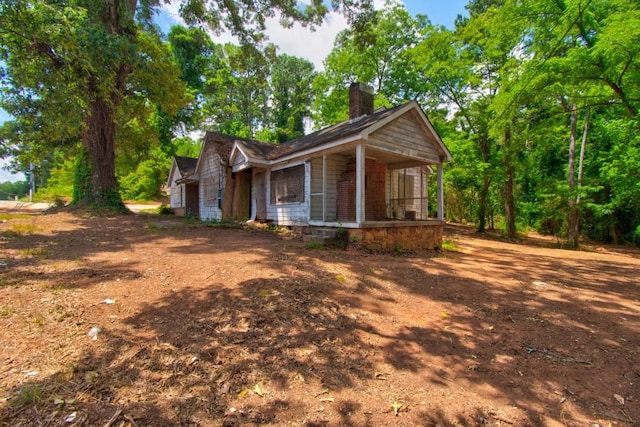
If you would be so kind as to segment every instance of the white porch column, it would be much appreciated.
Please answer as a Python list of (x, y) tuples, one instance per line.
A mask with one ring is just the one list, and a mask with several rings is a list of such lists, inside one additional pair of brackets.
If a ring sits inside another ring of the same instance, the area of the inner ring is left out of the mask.
[(443, 170), (443, 164), (441, 161), (438, 165), (437, 174), (437, 219), (441, 221), (445, 220), (444, 219), (444, 193)]
[(365, 153), (364, 142), (356, 146), (356, 222), (360, 228), (365, 220), (365, 179)]
[(326, 199), (327, 195), (326, 172), (326, 154), (323, 154), (322, 159), (322, 220), (323, 222), (327, 220), (326, 217)]

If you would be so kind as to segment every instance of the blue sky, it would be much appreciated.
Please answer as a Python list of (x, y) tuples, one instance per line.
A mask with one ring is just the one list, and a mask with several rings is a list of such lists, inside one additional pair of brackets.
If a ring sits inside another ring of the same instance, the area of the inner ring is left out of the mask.
[(433, 23), (443, 25), (453, 30), (453, 25), (458, 14), (467, 15), (465, 7), (469, 0), (405, 0), (404, 3), (406, 8), (412, 15), (421, 14), (427, 15)]
[[(279, 46), (280, 52), (303, 57), (313, 62), (318, 69), (322, 69), (322, 61), (329, 53), (333, 45), (333, 41), (337, 33), (346, 27), (346, 23), (341, 16), (332, 14), (327, 17), (326, 23), (315, 32), (311, 32), (298, 26), (290, 30), (282, 29), (274, 19), (267, 32), (271, 42)], [(402, 0), (406, 8), (412, 15), (421, 14), (427, 15), (433, 24), (441, 24), (451, 29), (458, 14), (466, 14), (465, 6), (469, 0)], [(171, 25), (180, 23), (176, 6), (169, 5), (156, 20), (163, 29), (168, 29)], [(2, 160), (0, 160), (0, 182), (25, 179), (22, 175), (12, 175), (4, 169)], [(4, 110), (0, 109), (0, 124), (11, 118)], [(216, 39), (217, 42), (234, 41), (229, 37), (224, 35)], [(377, 7), (382, 7), (384, 0), (373, 0)]]

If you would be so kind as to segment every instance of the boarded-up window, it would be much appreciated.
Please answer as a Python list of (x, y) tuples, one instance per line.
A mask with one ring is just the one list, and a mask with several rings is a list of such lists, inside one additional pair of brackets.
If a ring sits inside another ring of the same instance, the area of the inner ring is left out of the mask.
[(278, 204), (300, 202), (304, 202), (304, 174), (305, 172), (304, 165), (300, 165), (271, 172), (271, 189), (270, 200), (271, 204)]
[(217, 183), (215, 183), (213, 178), (209, 177), (202, 178), (202, 180), (203, 206), (217, 206), (218, 196), (217, 192), (218, 188)]

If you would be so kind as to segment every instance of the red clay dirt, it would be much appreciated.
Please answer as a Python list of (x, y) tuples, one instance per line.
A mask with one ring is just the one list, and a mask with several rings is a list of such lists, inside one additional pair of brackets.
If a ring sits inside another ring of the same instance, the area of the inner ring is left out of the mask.
[[(445, 251), (375, 255), (358, 249), (309, 248), (294, 234), (249, 228), (225, 228), (150, 215), (93, 217), (67, 211), (52, 214), (9, 217), (0, 227), (0, 424), (15, 426), (143, 426), (147, 425), (222, 426), (634, 426), (640, 422), (640, 250), (622, 247), (588, 246), (582, 251), (555, 249), (555, 240), (533, 235), (517, 243), (475, 233), (470, 228), (447, 226)], [(95, 340), (87, 335), (94, 327), (97, 332)]]

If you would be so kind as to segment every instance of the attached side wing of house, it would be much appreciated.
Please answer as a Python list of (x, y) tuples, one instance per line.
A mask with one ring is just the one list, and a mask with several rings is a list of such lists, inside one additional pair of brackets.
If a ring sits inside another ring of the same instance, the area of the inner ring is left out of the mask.
[(172, 165), (166, 185), (169, 190), (170, 206), (176, 215), (181, 216), (189, 215), (198, 216), (192, 211), (195, 207), (197, 211), (197, 196), (194, 192), (193, 186), (188, 184), (193, 181), (193, 177), (198, 159), (194, 158), (175, 156), (172, 161)]

